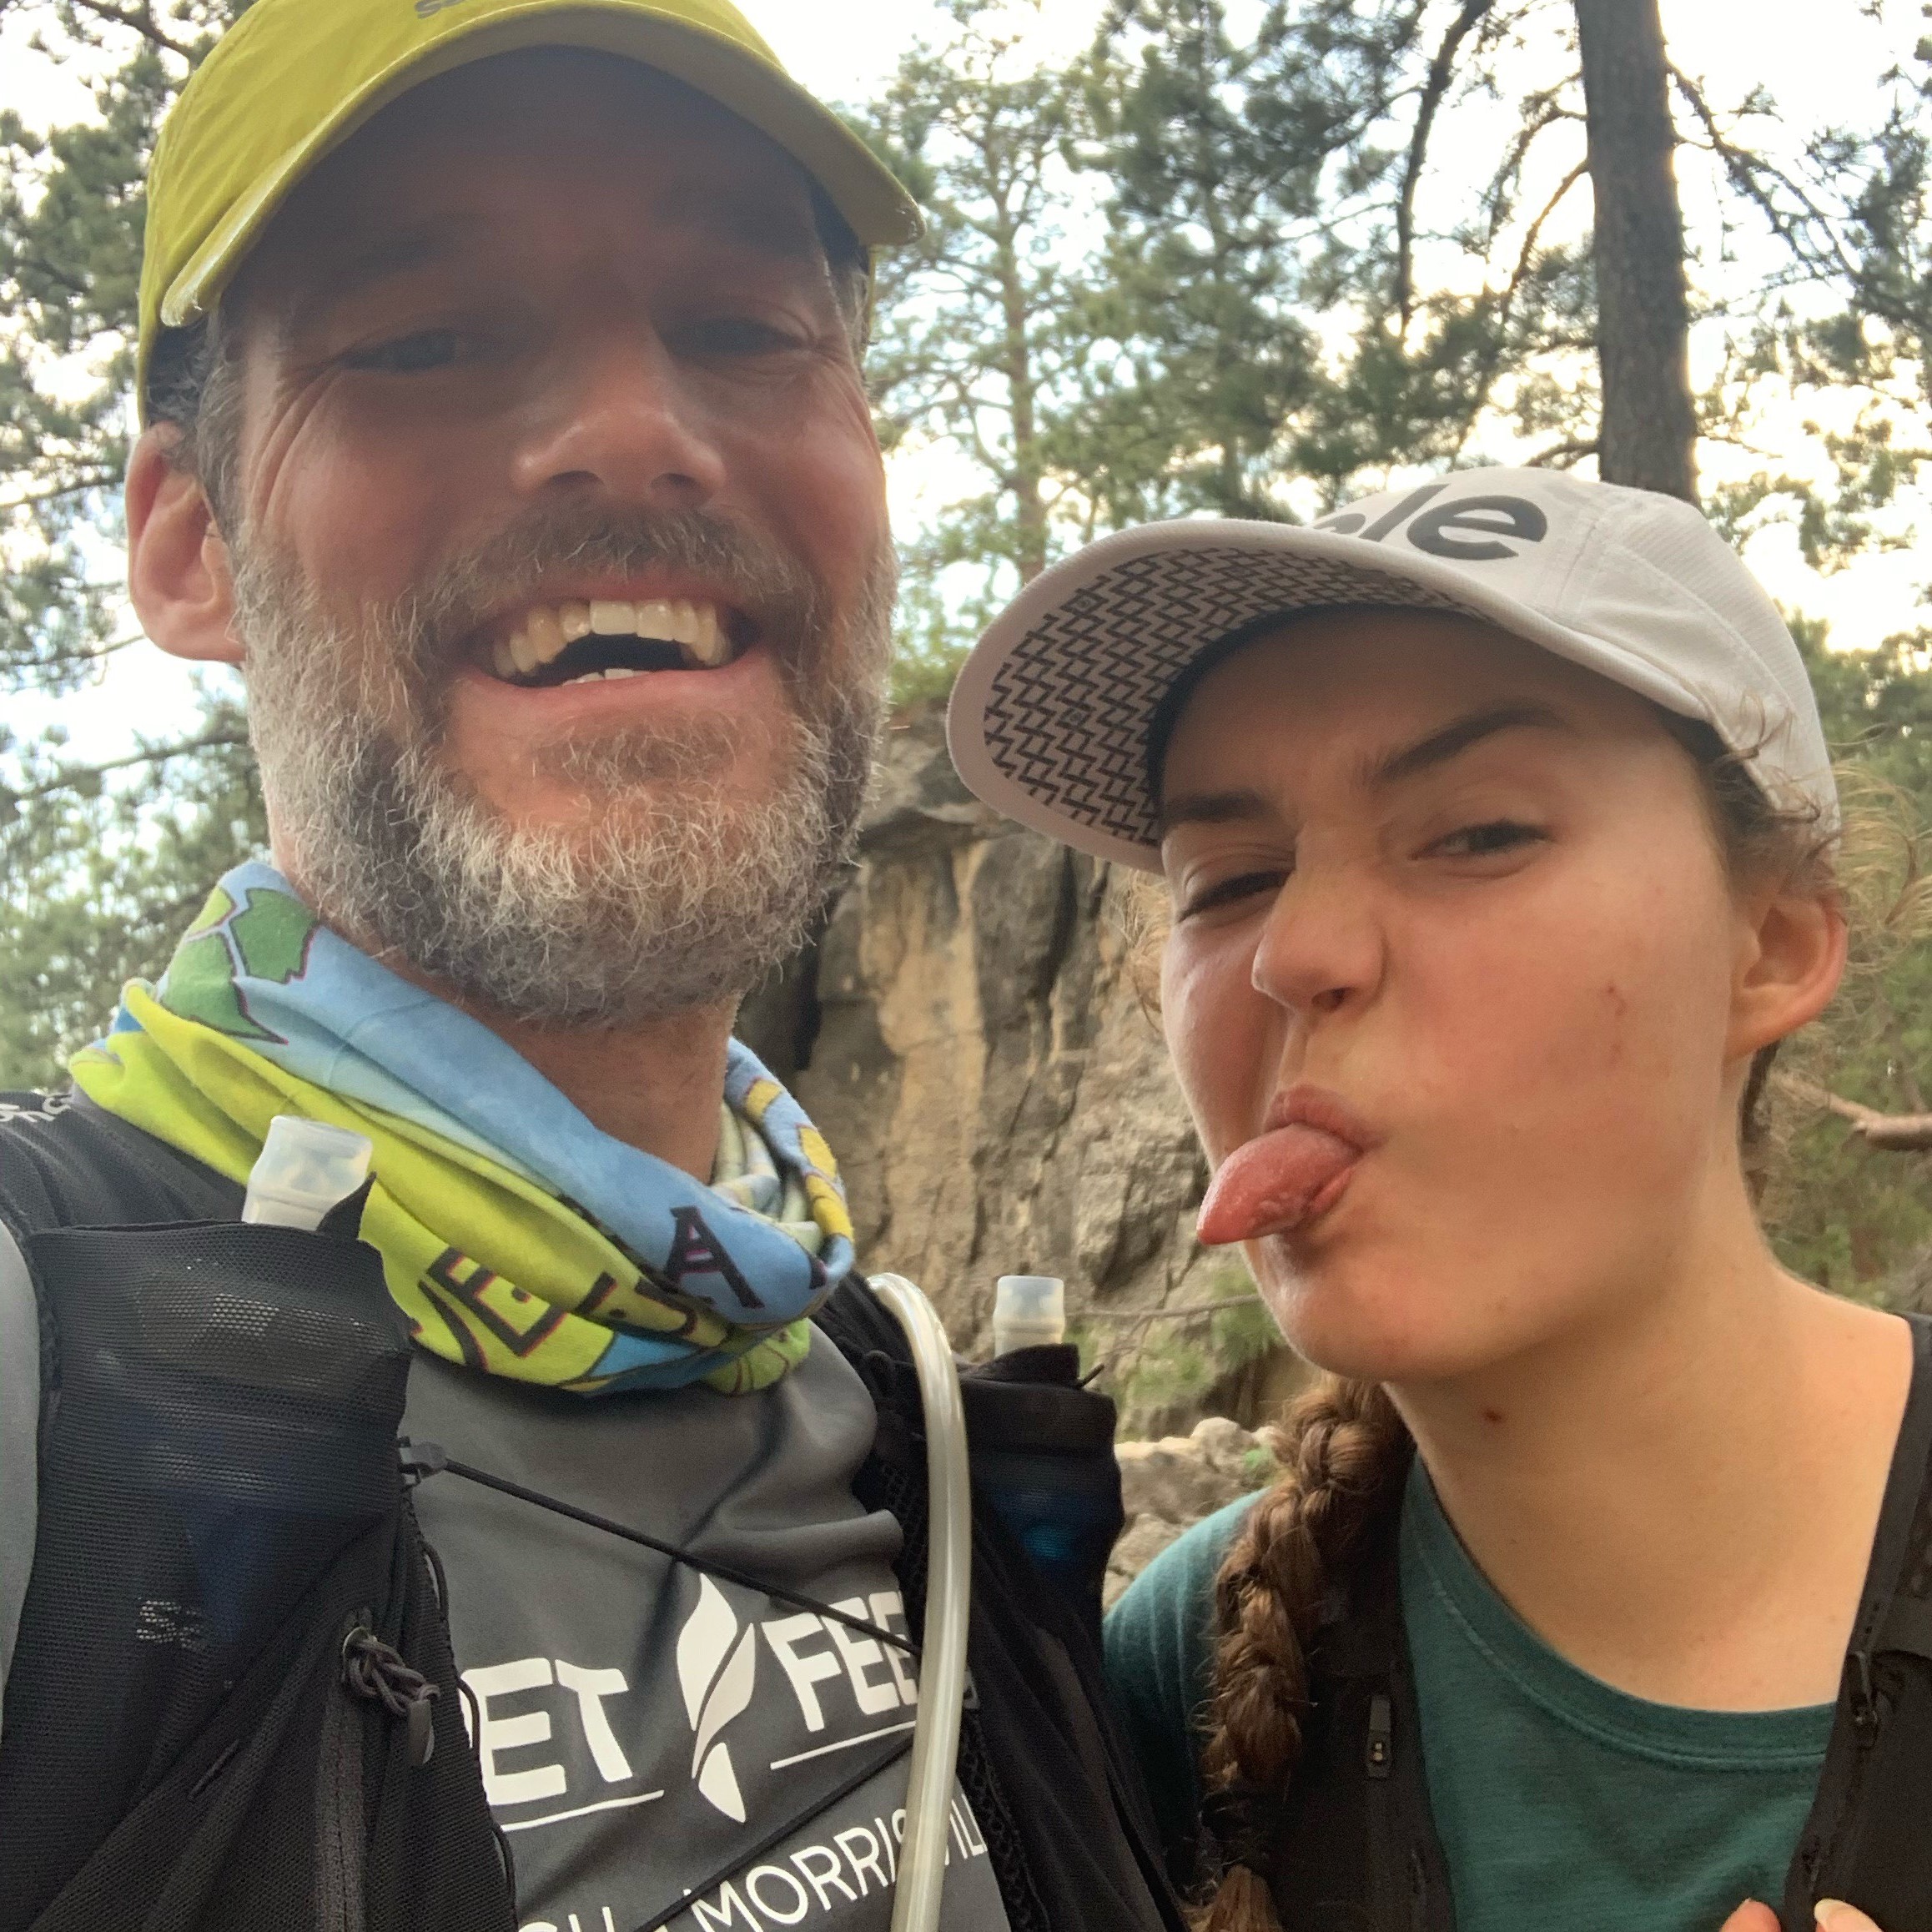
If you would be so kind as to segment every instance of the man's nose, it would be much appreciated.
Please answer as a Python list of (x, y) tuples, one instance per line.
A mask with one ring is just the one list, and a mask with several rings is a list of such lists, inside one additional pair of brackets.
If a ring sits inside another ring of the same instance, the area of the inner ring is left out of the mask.
[(1386, 970), (1386, 936), (1362, 881), (1343, 865), (1303, 864), (1279, 891), (1255, 951), (1251, 977), (1256, 989), (1310, 1023), (1366, 1002), (1380, 985)]
[(534, 497), (566, 490), (606, 495), (621, 501), (666, 511), (701, 508), (719, 494), (725, 480), (725, 461), (675, 357), (655, 331), (632, 324), (580, 335), (560, 353), (516, 455), (512, 478), (520, 491)]

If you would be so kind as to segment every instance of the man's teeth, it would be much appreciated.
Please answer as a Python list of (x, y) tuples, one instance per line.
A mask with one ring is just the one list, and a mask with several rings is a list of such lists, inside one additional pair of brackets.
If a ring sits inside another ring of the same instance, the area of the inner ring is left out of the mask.
[[(676, 645), (683, 664), (707, 669), (722, 665), (731, 655), (731, 645), (717, 607), (710, 602), (664, 600), (636, 601), (597, 599), (566, 601), (556, 606), (536, 606), (526, 611), (515, 630), (496, 640), (492, 650), (492, 667), (498, 677), (509, 681), (533, 677), (572, 642), (591, 634), (614, 636), (631, 636)], [(612, 679), (640, 674), (627, 667), (611, 667), (601, 675)]]

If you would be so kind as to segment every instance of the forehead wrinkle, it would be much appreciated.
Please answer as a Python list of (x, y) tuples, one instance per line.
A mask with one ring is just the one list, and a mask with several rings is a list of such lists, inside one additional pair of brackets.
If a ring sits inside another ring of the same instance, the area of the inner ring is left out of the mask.
[(789, 260), (815, 259), (823, 250), (808, 206), (802, 199), (793, 204), (771, 194), (769, 185), (732, 184), (686, 177), (669, 182), (657, 199), (653, 214), (667, 228), (703, 230), (752, 252)]
[[(495, 237), (499, 224), (482, 211), (454, 211), (425, 218), (335, 260), (325, 250), (303, 250), (298, 285), (292, 294), (306, 321), (325, 316), (343, 302), (396, 277), (448, 260), (473, 240)], [(687, 180), (671, 183), (657, 199), (653, 213), (667, 229), (702, 232), (773, 259), (806, 262), (818, 259), (821, 246), (808, 213), (797, 215), (770, 198)], [(312, 293), (319, 298), (310, 304), (302, 298)]]

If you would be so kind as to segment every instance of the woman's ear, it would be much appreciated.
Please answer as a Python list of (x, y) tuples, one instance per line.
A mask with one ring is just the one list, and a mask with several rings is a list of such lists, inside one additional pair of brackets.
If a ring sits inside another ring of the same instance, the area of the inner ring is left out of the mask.
[(233, 596), (227, 548), (201, 483), (172, 459), (179, 430), (173, 425), (158, 425), (143, 431), (131, 455), (125, 490), (130, 597), (145, 633), (166, 652), (186, 659), (240, 664), (244, 653), (232, 631)]
[(1821, 1014), (1836, 993), (1846, 968), (1848, 938), (1844, 905), (1835, 893), (1802, 890), (1794, 884), (1753, 895), (1740, 909), (1742, 932), (1733, 994), (1729, 1056), (1741, 1059), (1799, 1029)]

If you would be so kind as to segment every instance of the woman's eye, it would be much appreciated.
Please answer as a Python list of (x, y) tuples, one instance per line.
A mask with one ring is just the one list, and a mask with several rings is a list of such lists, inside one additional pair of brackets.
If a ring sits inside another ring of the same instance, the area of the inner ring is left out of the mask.
[(350, 352), (343, 360), (351, 368), (390, 373), (419, 373), (450, 366), (462, 352), (463, 339), (453, 328), (423, 330)]
[(1485, 857), (1507, 852), (1542, 839), (1545, 835), (1540, 829), (1513, 821), (1500, 820), (1465, 827), (1433, 843), (1427, 849), (1430, 854), (1457, 858)]
[(1187, 898), (1175, 916), (1183, 921), (1204, 913), (1236, 904), (1256, 896), (1277, 893), (1290, 875), (1285, 868), (1239, 874), (1195, 889)]

